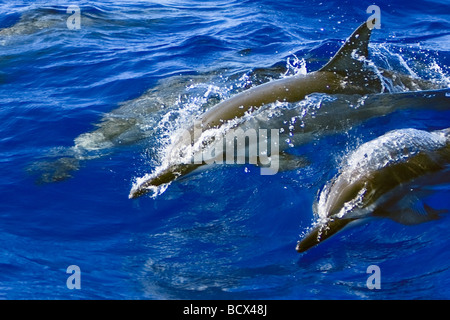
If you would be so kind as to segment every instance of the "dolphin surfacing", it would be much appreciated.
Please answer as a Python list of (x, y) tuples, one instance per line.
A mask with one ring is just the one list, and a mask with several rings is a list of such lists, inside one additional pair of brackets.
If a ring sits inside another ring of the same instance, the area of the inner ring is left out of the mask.
[(314, 208), (319, 219), (308, 234), (298, 243), (296, 248), (298, 252), (303, 252), (332, 236), (353, 221), (369, 217), (388, 217), (395, 221), (406, 225), (421, 223), (437, 219), (442, 212), (433, 209), (425, 204), (415, 205), (419, 200), (414, 190), (416, 185), (429, 184), (433, 174), (441, 175), (450, 164), (450, 128), (432, 132), (413, 129), (404, 129), (391, 131), (380, 137), (362, 145), (349, 156), (343, 166), (339, 175), (325, 186), (321, 192)]
[[(364, 62), (368, 57), (368, 47), (371, 31), (364, 22), (352, 34), (329, 62), (319, 70), (311, 73), (296, 75), (273, 81), (251, 88), (219, 103), (205, 112), (200, 119), (203, 131), (220, 127), (224, 124), (255, 110), (267, 104), (278, 102), (295, 102), (303, 100), (306, 96), (312, 93), (318, 93), (333, 94), (337, 93), (350, 94), (357, 94), (380, 93), (382, 86), (380, 78), (366, 67)], [(179, 177), (196, 169), (200, 164), (177, 163), (177, 159), (170, 159), (170, 164), (164, 169), (139, 179), (134, 184), (129, 195), (130, 199), (136, 198), (145, 194), (155, 187), (169, 183)], [(188, 143), (194, 144), (194, 139), (188, 141), (182, 139), (174, 144), (182, 145)], [(193, 133), (193, 126), (188, 131)]]

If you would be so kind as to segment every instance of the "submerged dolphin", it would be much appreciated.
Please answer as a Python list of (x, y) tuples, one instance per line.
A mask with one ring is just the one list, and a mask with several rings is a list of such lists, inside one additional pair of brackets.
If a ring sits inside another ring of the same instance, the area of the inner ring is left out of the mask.
[[(210, 129), (216, 129), (265, 105), (277, 102), (295, 102), (303, 100), (306, 96), (312, 93), (339, 94), (357, 94), (361, 95), (381, 92), (383, 88), (382, 78), (386, 77), (392, 82), (401, 82), (413, 90), (421, 87), (420, 81), (414, 81), (406, 76), (397, 75), (387, 72), (381, 75), (371, 69), (367, 64), (369, 39), (372, 31), (364, 22), (353, 33), (329, 62), (319, 70), (311, 73), (296, 75), (273, 81), (251, 88), (217, 104), (204, 113), (199, 121), (199, 125), (204, 132)], [(166, 160), (166, 166), (137, 180), (130, 191), (129, 198), (137, 198), (158, 187), (167, 184), (181, 176), (186, 174), (198, 168), (203, 163), (186, 163), (174, 156), (172, 151), (172, 158)], [(189, 129), (190, 137), (182, 136), (173, 145), (172, 150), (182, 149), (197, 142), (193, 136), (195, 125)]]
[(438, 212), (425, 204), (421, 204), (414, 188), (421, 185), (433, 182), (434, 174), (438, 174), (442, 180), (448, 179), (448, 167), (450, 163), (450, 128), (432, 132), (413, 129), (406, 129), (391, 131), (378, 138), (363, 144), (348, 157), (339, 175), (323, 188), (315, 205), (315, 211), (319, 218), (310, 232), (298, 243), (296, 248), (298, 252), (303, 252), (323, 241), (337, 232), (353, 221), (371, 216), (380, 217), (388, 217), (402, 224), (417, 224), (438, 218)]

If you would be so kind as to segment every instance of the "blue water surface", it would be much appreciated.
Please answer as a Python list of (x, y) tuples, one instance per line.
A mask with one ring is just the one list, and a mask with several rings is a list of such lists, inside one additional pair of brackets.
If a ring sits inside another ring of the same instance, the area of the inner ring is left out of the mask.
[[(186, 121), (198, 112), (248, 86), (297, 72), (318, 70), (331, 57), (353, 30), (371, 15), (365, 11), (374, 1), (260, 0), (62, 1), (0, 1), (0, 234), (0, 299), (450, 299), (449, 238), (450, 217), (444, 214), (439, 220), (408, 227), (386, 219), (375, 219), (347, 229), (303, 254), (295, 252), (296, 242), (313, 221), (313, 204), (321, 187), (337, 173), (339, 161), (360, 144), (396, 128), (435, 130), (450, 127), (449, 91), (444, 89), (390, 101), (413, 106), (352, 125), (334, 134), (315, 136), (309, 144), (291, 147), (292, 154), (307, 154), (310, 166), (283, 171), (273, 176), (261, 176), (258, 168), (251, 165), (217, 165), (175, 182), (160, 196), (128, 200), (128, 194), (135, 179), (155, 169), (162, 143), (173, 133), (169, 120)], [(381, 8), (381, 29), (374, 29), (370, 48), (376, 65), (448, 86), (450, 74), (450, 12), (447, 0), (401, 1), (378, 0), (375, 4)], [(138, 117), (144, 135), (131, 131), (128, 136), (112, 137), (106, 142), (76, 153), (77, 138), (95, 130), (104, 122), (115, 124), (132, 127)], [(430, 188), (426, 203), (437, 209), (450, 209), (450, 180)], [(66, 268), (74, 264), (81, 269), (81, 289), (68, 289)], [(381, 290), (367, 288), (368, 266), (377, 264), (381, 271)], [(66, 10), (70, 4), (80, 8), (80, 29), (70, 30), (66, 23), (73, 13)], [(152, 110), (139, 118), (137, 108), (153, 104)]]

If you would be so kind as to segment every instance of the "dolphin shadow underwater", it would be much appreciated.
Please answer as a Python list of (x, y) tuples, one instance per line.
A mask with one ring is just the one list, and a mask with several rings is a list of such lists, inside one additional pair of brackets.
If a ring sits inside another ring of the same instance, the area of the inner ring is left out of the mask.
[(437, 210), (432, 208), (420, 199), (425, 187), (450, 181), (450, 128), (431, 132), (414, 129), (400, 129), (389, 132), (371, 141), (364, 143), (346, 158), (341, 167), (339, 174), (322, 188), (314, 207), (314, 211), (317, 218), (310, 231), (298, 243), (296, 248), (297, 252), (303, 252), (315, 246), (338, 232), (351, 223), (360, 220), (371, 217), (385, 217), (406, 225), (418, 224), (438, 219), (440, 213), (445, 213), (449, 210)]
[[(333, 57), (320, 70), (304, 74), (298, 74), (275, 80), (256, 86), (234, 95), (210, 108), (199, 117), (191, 127), (174, 139), (160, 166), (153, 172), (135, 180), (128, 197), (134, 199), (150, 192), (157, 194), (163, 192), (170, 183), (208, 163), (204, 161), (193, 161), (197, 156), (211, 145), (210, 135), (203, 133), (215, 130), (232, 130), (237, 125), (232, 123), (249, 115), (257, 114), (259, 110), (268, 105), (279, 103), (295, 103), (303, 100), (316, 93), (335, 95), (357, 96), (361, 97), (379, 94), (385, 92), (387, 86), (395, 87), (400, 85), (408, 91), (434, 89), (441, 88), (430, 82), (402, 74), (376, 68), (369, 59), (368, 46), (372, 30), (365, 22), (359, 26), (345, 42)], [(330, 113), (327, 117), (318, 116), (310, 118), (308, 125), (311, 129), (302, 131), (296, 136), (297, 145), (310, 141), (305, 133), (309, 134), (317, 128), (339, 127), (339, 124), (335, 126), (333, 117)], [(384, 115), (395, 110), (394, 106), (367, 110), (353, 110), (355, 114), (349, 115), (348, 119), (341, 119), (344, 123), (351, 120), (354, 124), (374, 116)], [(276, 149), (277, 154), (272, 154), (277, 161), (290, 161), (290, 156), (282, 150)], [(306, 159), (298, 159), (290, 162), (297, 163), (298, 167), (307, 164)], [(195, 134), (196, 129), (202, 131), (201, 135)], [(340, 119), (339, 111), (333, 114)], [(272, 124), (272, 129), (281, 127)], [(195, 145), (196, 149), (189, 149)], [(263, 162), (257, 164), (263, 166)]]

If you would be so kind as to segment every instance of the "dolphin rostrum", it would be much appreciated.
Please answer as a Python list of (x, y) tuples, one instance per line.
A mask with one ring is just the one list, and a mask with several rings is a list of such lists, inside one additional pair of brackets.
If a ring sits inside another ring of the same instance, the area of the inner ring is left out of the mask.
[[(202, 115), (200, 126), (203, 131), (213, 128), (217, 128), (234, 119), (243, 117), (246, 113), (254, 111), (264, 105), (277, 102), (296, 102), (304, 99), (306, 95), (313, 93), (328, 93), (363, 94), (380, 92), (382, 88), (381, 80), (376, 73), (372, 72), (365, 66), (365, 62), (368, 57), (368, 45), (371, 31), (364, 22), (352, 34), (329, 62), (318, 71), (296, 75), (273, 81), (251, 88), (217, 104)], [(193, 164), (180, 163), (172, 162), (167, 168), (147, 175), (136, 182), (132, 188), (128, 198), (136, 198), (147, 193), (150, 189), (170, 182), (182, 175), (189, 173), (201, 165), (197, 163)], [(179, 141), (174, 144), (196, 143), (184, 137)], [(189, 130), (192, 136), (194, 129), (193, 125)]]
[(420, 186), (436, 183), (436, 175), (438, 181), (444, 182), (448, 177), (448, 166), (450, 162), (450, 128), (431, 132), (413, 129), (403, 129), (391, 131), (378, 138), (363, 144), (348, 156), (336, 178), (327, 184), (320, 193), (318, 199), (314, 205), (314, 210), (318, 218), (310, 231), (298, 243), (296, 248), (298, 252), (303, 252), (328, 238), (355, 220), (370, 217), (387, 217), (397, 222), (408, 225), (421, 223), (436, 219), (441, 211), (434, 210), (425, 203), (421, 203), (418, 195)]

